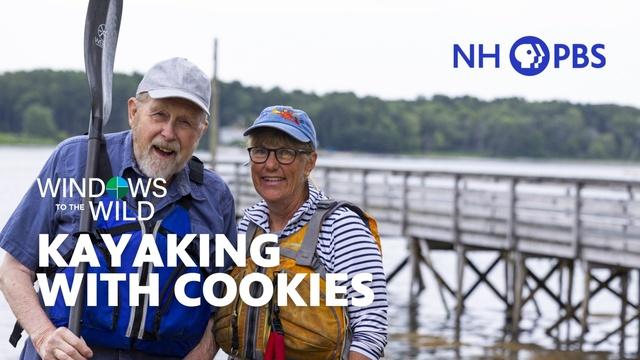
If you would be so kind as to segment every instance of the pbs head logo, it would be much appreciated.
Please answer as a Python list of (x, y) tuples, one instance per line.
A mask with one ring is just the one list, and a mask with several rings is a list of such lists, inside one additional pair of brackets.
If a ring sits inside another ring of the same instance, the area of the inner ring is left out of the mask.
[(510, 52), (510, 62), (514, 69), (519, 73), (526, 76), (532, 76), (540, 74), (546, 68), (549, 63), (550, 54), (549, 49), (545, 43), (540, 38), (533, 36), (526, 36), (517, 40), (512, 46)]

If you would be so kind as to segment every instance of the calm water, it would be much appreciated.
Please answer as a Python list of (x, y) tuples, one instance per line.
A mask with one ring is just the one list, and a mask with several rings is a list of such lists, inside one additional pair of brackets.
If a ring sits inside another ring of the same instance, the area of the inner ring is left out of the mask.
[[(545, 350), (554, 348), (554, 340), (544, 334), (544, 328), (554, 322), (559, 308), (548, 298), (538, 296), (542, 317), (537, 316), (534, 307), (530, 305), (524, 309), (522, 326), (527, 329), (521, 337), (522, 345), (505, 345), (504, 326), (504, 309), (492, 293), (484, 287), (480, 287), (468, 301), (467, 309), (461, 321), (463, 325), (460, 342), (454, 342), (455, 327), (440, 299), (435, 282), (430, 273), (422, 269), (428, 286), (412, 307), (409, 300), (409, 272), (405, 270), (389, 284), (390, 302), (390, 337), (385, 359), (486, 358), (551, 359), (616, 358), (604, 353), (585, 353), (557, 352)], [(625, 164), (573, 163), (564, 162), (560, 163), (465, 159), (432, 159), (363, 157), (341, 154), (321, 154), (321, 161), (347, 164), (356, 162), (378, 166), (389, 164), (401, 167), (494, 172), (599, 177), (640, 178), (640, 166)], [(10, 147), (0, 147), (0, 173), (6, 174), (0, 178), (0, 227), (5, 224), (9, 216), (51, 152), (52, 148)], [(620, 305), (611, 295), (603, 294), (595, 298), (590, 310), (598, 315), (598, 323), (591, 328), (591, 335), (603, 335), (618, 326), (616, 318)], [(0, 359), (17, 359), (19, 351), (11, 347), (7, 340), (13, 325), (14, 319), (4, 299), (0, 297)], [(406, 242), (400, 238), (383, 239), (384, 264), (388, 273), (407, 255)], [(454, 284), (455, 258), (453, 253), (439, 253), (432, 255), (433, 262), (449, 283)], [(629, 329), (627, 351), (635, 352), (637, 330)], [(638, 280), (635, 273), (630, 286), (631, 301), (638, 302)], [(483, 268), (489, 265), (492, 256), (487, 254), (471, 256)], [(619, 338), (614, 337), (598, 349), (616, 352)], [(230, 157), (242, 156), (243, 151), (235, 149), (224, 149), (221, 156)], [(503, 284), (497, 280), (505, 277), (499, 268), (492, 276), (501, 291)], [(533, 266), (541, 272), (549, 266), (548, 262), (540, 261)], [(453, 311), (454, 299), (447, 296), (445, 300), (449, 309)], [(470, 286), (475, 276), (469, 273), (466, 277), (466, 287)], [(574, 336), (578, 329), (574, 326), (570, 330)], [(576, 284), (583, 283), (578, 275)], [(581, 296), (578, 289), (576, 295)]]

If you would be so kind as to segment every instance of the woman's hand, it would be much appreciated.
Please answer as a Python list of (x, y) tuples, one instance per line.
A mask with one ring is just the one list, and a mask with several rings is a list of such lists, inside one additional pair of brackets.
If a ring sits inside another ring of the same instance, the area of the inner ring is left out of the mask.
[(213, 359), (218, 350), (218, 346), (215, 342), (212, 331), (213, 322), (213, 318), (211, 318), (208, 323), (205, 331), (202, 338), (195, 348), (190, 351), (184, 359), (185, 360), (209, 360)]

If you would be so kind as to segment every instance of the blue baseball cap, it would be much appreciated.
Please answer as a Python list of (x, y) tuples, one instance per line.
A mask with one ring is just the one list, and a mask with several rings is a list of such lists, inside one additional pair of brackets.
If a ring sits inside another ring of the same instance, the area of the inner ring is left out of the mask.
[(244, 136), (246, 136), (255, 129), (269, 127), (282, 131), (299, 141), (305, 143), (311, 143), (314, 150), (317, 149), (318, 143), (314, 126), (310, 118), (304, 111), (287, 106), (278, 105), (265, 108), (251, 126), (244, 132)]

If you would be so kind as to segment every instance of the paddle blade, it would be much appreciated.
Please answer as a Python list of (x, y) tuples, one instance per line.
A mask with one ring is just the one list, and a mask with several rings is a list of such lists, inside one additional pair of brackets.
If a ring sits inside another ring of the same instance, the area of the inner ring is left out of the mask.
[(98, 127), (100, 132), (103, 125), (108, 122), (111, 110), (113, 70), (115, 54), (121, 19), (123, 0), (89, 0), (85, 26), (84, 49), (86, 74), (88, 79), (91, 99), (91, 121), (89, 132)]

